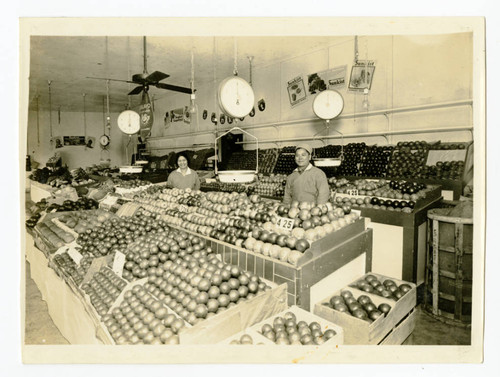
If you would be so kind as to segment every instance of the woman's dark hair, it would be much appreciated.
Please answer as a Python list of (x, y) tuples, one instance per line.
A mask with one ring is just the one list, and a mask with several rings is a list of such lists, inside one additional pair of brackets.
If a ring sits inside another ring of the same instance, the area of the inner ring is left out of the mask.
[(190, 160), (188, 156), (183, 152), (179, 152), (181, 153), (177, 153), (176, 160), (175, 159), (177, 166), (178, 164), (178, 160), (180, 157), (184, 157), (187, 160), (188, 168), (190, 164)]

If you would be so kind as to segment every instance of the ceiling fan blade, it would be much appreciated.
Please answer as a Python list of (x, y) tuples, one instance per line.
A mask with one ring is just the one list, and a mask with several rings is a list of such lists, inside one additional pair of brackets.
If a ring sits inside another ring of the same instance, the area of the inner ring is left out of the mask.
[(137, 84), (141, 84), (143, 85), (148, 83), (146, 79), (145, 79), (143, 74), (134, 74), (132, 77), (132, 82)]
[(167, 84), (162, 83), (159, 83), (155, 84), (156, 87), (164, 89), (169, 90), (190, 94), (192, 93), (192, 89), (190, 88), (178, 86)]
[(92, 77), (85, 77), (88, 79), (106, 80), (113, 81), (124, 82), (131, 83), (135, 83), (132, 81), (126, 80), (114, 79), (108, 78)]
[(128, 93), (128, 95), (134, 95), (138, 94), (142, 92), (144, 88), (143, 86), (138, 86), (133, 89), (133, 90)]
[(164, 73), (159, 71), (156, 71), (154, 72), (145, 78), (145, 80), (151, 83), (155, 83), (160, 81), (166, 78), (170, 77), (170, 75)]

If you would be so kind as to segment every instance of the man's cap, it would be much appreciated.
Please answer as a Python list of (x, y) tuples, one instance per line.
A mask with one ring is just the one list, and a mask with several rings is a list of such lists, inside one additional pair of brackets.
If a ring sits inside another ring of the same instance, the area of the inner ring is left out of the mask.
[(303, 149), (307, 151), (311, 156), (312, 152), (312, 148), (309, 144), (303, 143), (296, 145), (295, 151), (297, 151), (299, 149)]

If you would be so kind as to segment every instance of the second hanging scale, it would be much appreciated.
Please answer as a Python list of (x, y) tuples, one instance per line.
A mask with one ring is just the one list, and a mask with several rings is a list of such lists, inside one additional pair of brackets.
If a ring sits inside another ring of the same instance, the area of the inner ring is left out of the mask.
[[(317, 94), (313, 102), (313, 111), (317, 117), (325, 121), (325, 128), (329, 135), (331, 121), (340, 115), (344, 107), (344, 101), (342, 96), (338, 91), (329, 89)], [(342, 147), (340, 155), (338, 158), (318, 158), (313, 154), (313, 158), (314, 164), (318, 167), (333, 167), (338, 166), (341, 164), (343, 156), (343, 134), (337, 130), (333, 130), (342, 136)]]

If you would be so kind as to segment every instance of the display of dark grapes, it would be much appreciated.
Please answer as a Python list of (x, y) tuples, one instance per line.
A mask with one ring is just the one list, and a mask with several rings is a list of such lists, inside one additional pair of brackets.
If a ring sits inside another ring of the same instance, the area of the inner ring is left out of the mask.
[(435, 144), (430, 147), (431, 150), (449, 150), (466, 149), (466, 144), (462, 143), (455, 143), (445, 144), (437, 143), (439, 144)]
[(366, 146), (364, 142), (362, 143), (350, 143), (343, 148), (343, 159), (341, 164), (338, 169), (338, 174), (343, 175), (349, 175), (354, 176), (359, 175), (359, 164), (361, 163), (362, 159)]
[(424, 141), (399, 142), (395, 148), (387, 172), (387, 176), (405, 178), (421, 178), (427, 156), (429, 145)]
[(404, 181), (397, 181), (393, 180), (389, 182), (389, 186), (391, 189), (398, 190), (403, 194), (408, 194), (410, 195), (415, 194), (422, 190), (426, 188), (426, 185), (422, 183), (410, 182)]
[(316, 148), (314, 150), (314, 156), (317, 158), (339, 158), (342, 150), (342, 146), (340, 145), (327, 145), (327, 146)]
[(227, 170), (255, 170), (257, 162), (256, 161), (256, 151), (252, 150), (245, 150), (243, 151), (237, 151), (232, 153), (229, 159), (225, 168)]
[(203, 191), (207, 191), (228, 192), (237, 192), (239, 193), (248, 191), (249, 187), (243, 184), (239, 183), (235, 183), (213, 182), (209, 183), (205, 182), (202, 182), (199, 188)]
[(360, 165), (360, 175), (364, 176), (373, 177), (386, 177), (387, 167), (389, 162), (394, 148), (393, 146), (367, 146)]
[(274, 170), (274, 174), (283, 174), (290, 175), (297, 166), (295, 160), (295, 146), (287, 146), (282, 149), (278, 157)]
[(274, 170), (278, 156), (279, 152), (277, 149), (267, 149), (265, 150), (259, 150), (259, 173), (267, 174), (271, 174)]

